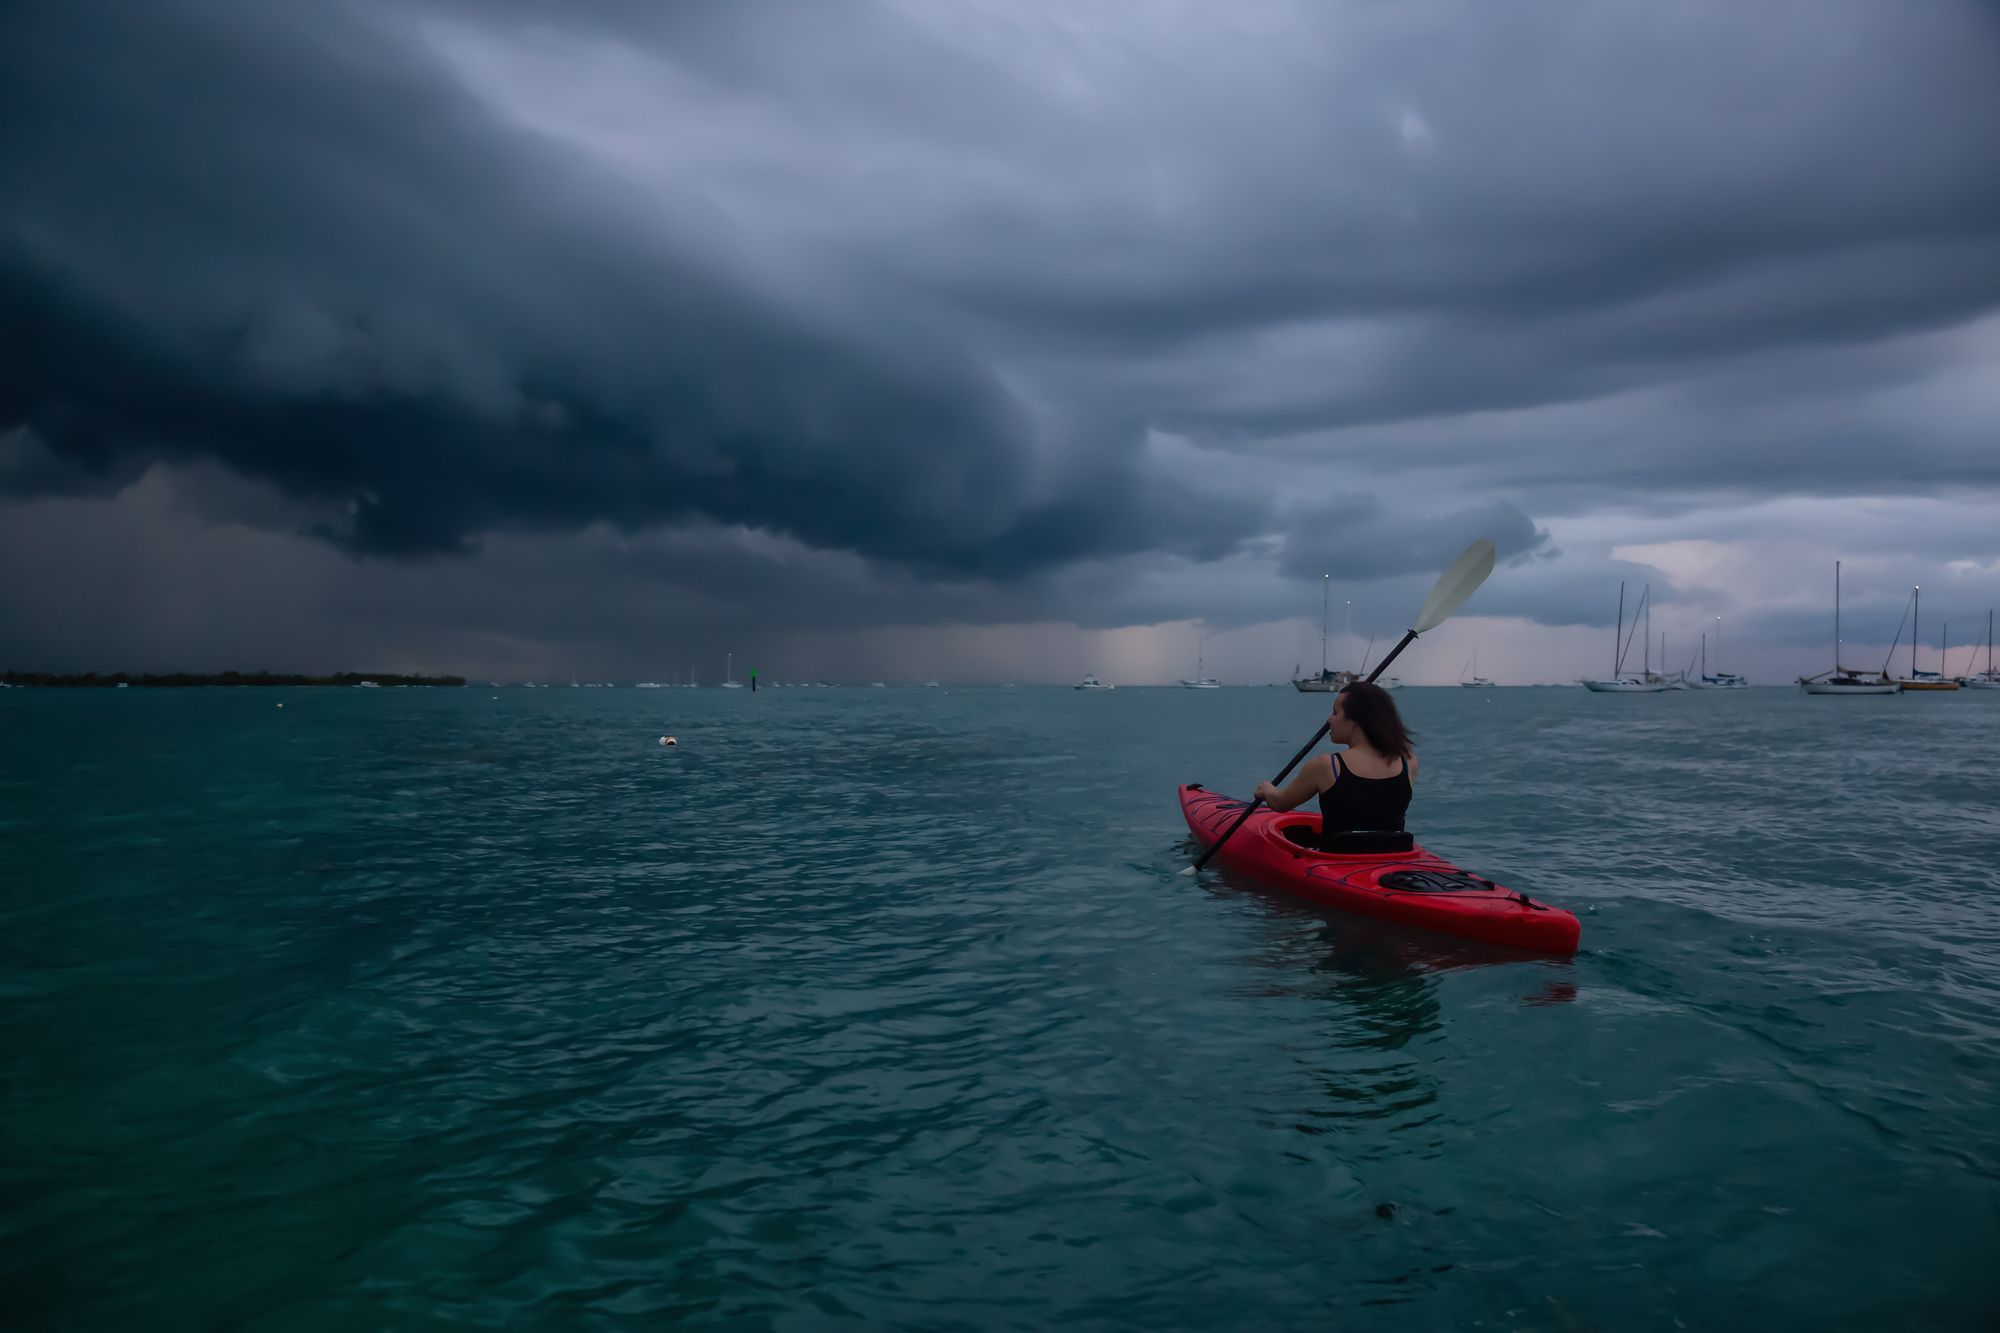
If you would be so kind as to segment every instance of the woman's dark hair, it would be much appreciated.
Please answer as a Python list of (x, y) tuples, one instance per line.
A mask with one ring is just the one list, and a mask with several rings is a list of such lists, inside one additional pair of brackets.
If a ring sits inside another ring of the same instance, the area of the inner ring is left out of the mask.
[(1345, 716), (1359, 728), (1372, 748), (1383, 756), (1409, 760), (1412, 752), (1412, 736), (1405, 726), (1390, 694), (1380, 686), (1367, 682), (1354, 682), (1339, 691)]

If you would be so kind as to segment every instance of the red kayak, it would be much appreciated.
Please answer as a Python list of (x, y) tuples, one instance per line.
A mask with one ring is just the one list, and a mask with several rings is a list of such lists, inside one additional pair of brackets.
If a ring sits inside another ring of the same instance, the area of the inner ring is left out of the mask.
[[(1305, 811), (1278, 813), (1261, 807), (1222, 847), (1215, 860), (1289, 893), (1347, 911), (1489, 943), (1567, 957), (1577, 951), (1580, 924), (1572, 913), (1528, 898), (1445, 861), (1411, 842), (1408, 850), (1319, 852), (1320, 817)], [(1243, 811), (1246, 802), (1206, 791), (1196, 784), (1179, 788), (1182, 810), (1193, 836), (1204, 845), (1215, 843)], [(1387, 834), (1352, 835), (1358, 841), (1383, 840)]]

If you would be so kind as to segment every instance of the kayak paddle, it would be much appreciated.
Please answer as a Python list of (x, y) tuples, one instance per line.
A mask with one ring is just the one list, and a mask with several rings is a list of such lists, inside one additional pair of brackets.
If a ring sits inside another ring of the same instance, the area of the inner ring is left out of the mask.
[[(1496, 549), (1490, 540), (1480, 539), (1471, 544), (1441, 576), (1432, 589), (1415, 622), (1399, 642), (1368, 674), (1366, 682), (1373, 683), (1404, 649), (1421, 635), (1449, 618), (1489, 576), (1495, 565)], [(1254, 798), (1222, 835), (1204, 851), (1196, 862), (1179, 873), (1189, 876), (1202, 868), (1256, 810), (1261, 802)], [(1328, 733), (1328, 724), (1323, 721), (1311, 739), (1298, 751), (1273, 780), (1273, 785), (1282, 784), (1291, 772)]]

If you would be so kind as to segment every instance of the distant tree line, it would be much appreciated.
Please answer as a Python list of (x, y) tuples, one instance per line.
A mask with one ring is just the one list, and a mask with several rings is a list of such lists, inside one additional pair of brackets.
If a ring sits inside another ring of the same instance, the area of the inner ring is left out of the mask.
[(346, 672), (323, 676), (262, 672), (127, 674), (21, 672), (10, 670), (0, 674), (0, 682), (16, 687), (101, 688), (129, 685), (133, 687), (288, 686), (351, 687), (372, 684), (384, 687), (411, 686), (464, 687), (465, 677)]

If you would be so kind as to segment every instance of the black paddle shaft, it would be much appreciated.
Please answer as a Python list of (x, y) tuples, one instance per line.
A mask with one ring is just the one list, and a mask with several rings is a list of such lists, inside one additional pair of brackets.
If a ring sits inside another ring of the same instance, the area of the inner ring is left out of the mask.
[[(1222, 846), (1260, 806), (1262, 800), (1254, 798), (1237, 819), (1213, 844), (1206, 849), (1194, 865), (1195, 871), (1203, 868)], [(1323, 722), (1309, 741), (1297, 752), (1272, 781), (1274, 785), (1281, 784), (1328, 733), (1328, 724)], [(1402, 639), (1376, 666), (1366, 678), (1366, 683), (1373, 683), (1393, 660), (1411, 643), (1418, 639), (1417, 631), (1409, 630)]]

